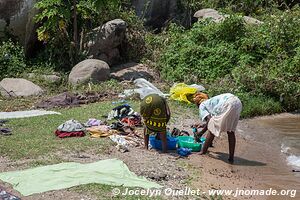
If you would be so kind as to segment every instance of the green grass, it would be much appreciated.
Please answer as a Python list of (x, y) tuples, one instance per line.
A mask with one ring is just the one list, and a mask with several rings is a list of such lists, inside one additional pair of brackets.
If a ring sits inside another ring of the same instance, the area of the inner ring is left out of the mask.
[(38, 103), (43, 100), (63, 92), (67, 91), (80, 94), (88, 92), (104, 93), (109, 94), (118, 94), (132, 86), (127, 85), (119, 82), (113, 79), (103, 82), (96, 84), (92, 84), (94, 83), (72, 86), (67, 83), (67, 78), (63, 77), (62, 83), (51, 83), (40, 78), (38, 73), (35, 78), (29, 79), (29, 80), (38, 85), (42, 88), (45, 92), (42, 97), (38, 96), (35, 96), (23, 98), (6, 98), (0, 95), (0, 111), (6, 111), (25, 110), (29, 109), (33, 107)]
[[(115, 105), (108, 101), (81, 106), (69, 109), (56, 109), (63, 114), (61, 115), (51, 115), (36, 117), (10, 120), (8, 126), (13, 129), (13, 135), (6, 137), (1, 137), (0, 144), (0, 154), (8, 157), (13, 160), (25, 158), (30, 159), (37, 159), (41, 156), (48, 156), (57, 152), (91, 152), (98, 153), (106, 149), (112, 144), (109, 139), (105, 138), (99, 139), (93, 139), (89, 137), (60, 139), (55, 136), (54, 132), (59, 125), (70, 119), (78, 120), (81, 122), (85, 122), (90, 118), (96, 118), (104, 120), (103, 115), (106, 115)], [(271, 114), (282, 111), (279, 103), (265, 97), (253, 97), (249, 95), (242, 95), (240, 97), (243, 103), (242, 117), (248, 117)], [(173, 124), (178, 121), (177, 117), (183, 117), (187, 118), (198, 115), (198, 110), (193, 104), (188, 105), (174, 101), (170, 101), (171, 117), (172, 115), (171, 122)], [(29, 99), (15, 99), (12, 101), (2, 101), (0, 104), (0, 109), (9, 105), (25, 106), (32, 101)], [(139, 111), (138, 102), (134, 101), (130, 101), (130, 103), (136, 111)], [(54, 158), (49, 159), (53, 160)]]
[[(57, 152), (86, 152), (95, 150), (95, 154), (103, 151), (112, 144), (108, 138), (94, 139), (89, 137), (60, 139), (55, 136), (54, 132), (59, 125), (70, 119), (74, 119), (84, 123), (90, 118), (96, 118), (104, 120), (102, 116), (107, 114), (115, 105), (108, 101), (106, 102), (96, 103), (70, 109), (64, 109), (56, 110), (62, 113), (62, 115), (50, 115), (35, 117), (10, 120), (7, 124), (13, 131), (11, 136), (1, 137), (0, 144), (0, 154), (14, 160), (23, 158), (36, 159), (40, 156), (48, 156)], [(131, 101), (131, 105), (136, 108), (137, 103)]]
[[(6, 156), (10, 159), (14, 160), (21, 159), (37, 159), (42, 156), (50, 160), (57, 159), (55, 156), (51, 158), (52, 155), (58, 152), (66, 153), (71, 152), (87, 152), (100, 153), (106, 150), (112, 143), (108, 138), (94, 139), (89, 137), (73, 138), (69, 138), (61, 139), (55, 136), (54, 132), (58, 126), (68, 120), (73, 119), (77, 120), (83, 123), (87, 121), (90, 118), (95, 118), (105, 120), (104, 115), (107, 115), (110, 110), (116, 106), (109, 101), (105, 101), (68, 109), (55, 109), (63, 115), (50, 115), (35, 117), (16, 119), (10, 120), (7, 124), (13, 131), (11, 136), (1, 137), (0, 144), (0, 155)], [(178, 102), (170, 101), (170, 108), (172, 112), (171, 124), (175, 122), (177, 117), (189, 117), (197, 114), (198, 110), (196, 107), (186, 105)], [(133, 109), (139, 112), (139, 102), (135, 101), (131, 101), (127, 102), (133, 107)]]
[(259, 96), (253, 96), (248, 93), (240, 93), (242, 94), (238, 94), (238, 95), (242, 102), (243, 106), (243, 107), (241, 115), (242, 118), (247, 118), (252, 117), (265, 115), (269, 115), (282, 112), (283, 110), (281, 105), (280, 102), (276, 101), (273, 99), (269, 97)]
[[(113, 144), (108, 138), (94, 139), (87, 136), (80, 138), (70, 138), (60, 139), (55, 136), (54, 132), (59, 125), (69, 119), (75, 119), (81, 122), (85, 122), (90, 118), (95, 118), (105, 120), (103, 115), (107, 115), (110, 110), (116, 106), (109, 101), (105, 101), (86, 105), (69, 109), (55, 109), (63, 115), (51, 115), (11, 120), (6, 124), (13, 129), (13, 133), (11, 136), (1, 137), (0, 144), (0, 155), (4, 156), (13, 161), (28, 159), (28, 162), (17, 162), (14, 166), (23, 168), (25, 164), (28, 167), (34, 167), (64, 162), (69, 161), (67, 157), (61, 157), (61, 154), (79, 153), (98, 154), (102, 154)], [(139, 199), (143, 200), (150, 199), (162, 199), (162, 196), (148, 197), (150, 196), (113, 196), (112, 193), (113, 186), (98, 184), (89, 184), (85, 185), (82, 185), (72, 188), (73, 192), (89, 194), (98, 198), (96, 199)], [(178, 102), (170, 101), (169, 105), (172, 111), (172, 121), (176, 121), (177, 116), (178, 117), (186, 116), (187, 117), (198, 112), (196, 107), (189, 106)], [(132, 106), (134, 110), (139, 111), (139, 102), (135, 101), (129, 101), (128, 103)], [(125, 187), (116, 187), (122, 191), (125, 191)]]

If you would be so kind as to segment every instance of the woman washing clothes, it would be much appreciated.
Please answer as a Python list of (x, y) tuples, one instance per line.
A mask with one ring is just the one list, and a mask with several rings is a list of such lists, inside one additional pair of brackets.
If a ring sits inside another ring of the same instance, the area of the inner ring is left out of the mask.
[(149, 139), (149, 135), (152, 133), (156, 134), (156, 138), (161, 140), (162, 142), (162, 152), (167, 152), (167, 133), (166, 126), (170, 118), (170, 110), (165, 99), (162, 97), (156, 94), (150, 94), (143, 98), (143, 99), (140, 106), (140, 112), (143, 119), (145, 125), (144, 128), (144, 138), (145, 148), (148, 149)]
[(229, 148), (229, 157), (228, 161), (232, 164), (234, 160), (234, 156), (236, 141), (235, 132), (242, 109), (242, 104), (239, 98), (229, 93), (222, 94), (209, 98), (207, 94), (199, 92), (195, 94), (193, 100), (195, 104), (199, 107), (199, 112), (201, 120), (206, 123), (202, 127), (203, 129), (199, 132), (196, 133), (196, 140), (200, 137), (208, 130), (206, 140), (200, 153), (203, 154), (207, 153), (208, 148), (212, 143), (215, 136), (219, 137), (222, 132), (227, 132), (228, 136)]

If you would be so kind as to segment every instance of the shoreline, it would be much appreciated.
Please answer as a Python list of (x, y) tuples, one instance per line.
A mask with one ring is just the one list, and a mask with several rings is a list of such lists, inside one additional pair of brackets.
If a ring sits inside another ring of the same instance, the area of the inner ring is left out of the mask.
[[(287, 164), (285, 155), (281, 153), (281, 147), (276, 142), (271, 140), (272, 135), (266, 133), (273, 131), (258, 122), (262, 119), (266, 119), (289, 116), (292, 114), (284, 113), (283, 114), (259, 117), (240, 120), (238, 126), (236, 135), (237, 139), (234, 164), (230, 165), (227, 161), (228, 155), (228, 145), (227, 134), (222, 134), (220, 138), (215, 138), (214, 143), (214, 147), (209, 149), (209, 154), (202, 156), (195, 154), (191, 155), (189, 162), (195, 167), (200, 169), (201, 173), (200, 178), (193, 180), (192, 187), (199, 188), (207, 192), (210, 189), (225, 189), (234, 190), (238, 189), (255, 190), (267, 190), (271, 188), (279, 191), (284, 189), (289, 190), (299, 190), (300, 186), (300, 180), (293, 171), (292, 173), (293, 167)], [(238, 199), (284, 199), (295, 199), (299, 198), (300, 194), (296, 194), (296, 197), (284, 196), (238, 196)], [(236, 199), (236, 197), (230, 196), (223, 196), (223, 199)]]
[[(173, 153), (163, 154), (154, 150), (147, 151), (142, 148), (134, 148), (126, 154), (117, 151), (114, 145), (100, 154), (93, 151), (79, 154), (74, 152), (68, 152), (66, 155), (61, 152), (56, 152), (55, 156), (65, 161), (73, 161), (85, 163), (115, 157), (125, 162), (132, 171), (138, 175), (146, 177), (158, 182), (166, 187), (177, 189), (188, 187), (206, 192), (210, 189), (218, 189), (241, 190), (245, 189), (254, 190), (269, 190), (270, 188), (278, 190), (285, 189), (300, 189), (295, 186), (300, 184), (300, 180), (292, 171), (292, 167), (287, 165), (285, 155), (280, 152), (282, 147), (272, 140), (273, 135), (266, 134), (270, 129), (262, 124), (258, 123), (261, 119), (271, 119), (275, 117), (289, 117), (289, 113), (266, 116), (240, 120), (237, 129), (237, 144), (234, 165), (228, 164), (227, 160), (228, 156), (228, 147), (227, 134), (222, 134), (221, 137), (214, 140), (214, 147), (209, 149), (209, 155), (200, 156), (195, 153), (186, 158), (178, 159), (178, 154), (174, 151)], [(31, 162), (38, 162), (41, 160), (27, 160), (11, 161), (7, 158), (0, 158), (0, 171), (23, 169), (29, 167)], [(171, 125), (183, 130), (190, 130), (190, 125), (199, 121), (198, 116), (185, 113), (172, 119)], [(58, 200), (61, 194), (69, 196), (78, 197), (78, 195), (74, 189), (66, 189), (68, 190), (52, 191), (23, 198), (26, 199), (39, 199), (42, 197), (47, 200), (53, 199), (54, 195)], [(232, 196), (223, 196), (222, 199), (299, 199), (299, 194), (294, 198), (287, 198), (287, 196), (240, 196), (236, 197)], [(11, 192), (18, 194), (7, 184), (2, 184)], [(270, 141), (266, 142), (266, 137), (270, 137)], [(93, 194), (88, 193), (84, 194), (93, 196)], [(43, 156), (39, 159), (43, 160)]]

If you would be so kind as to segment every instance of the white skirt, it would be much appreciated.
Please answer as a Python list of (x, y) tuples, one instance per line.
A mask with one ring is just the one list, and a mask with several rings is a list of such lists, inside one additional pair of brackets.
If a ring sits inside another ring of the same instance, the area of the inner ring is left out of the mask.
[(211, 133), (217, 137), (223, 132), (233, 131), (233, 133), (236, 129), (242, 108), (242, 104), (238, 97), (234, 96), (228, 99), (224, 104), (224, 106), (221, 112), (217, 115), (212, 117), (209, 122), (208, 125), (208, 130), (212, 132)]

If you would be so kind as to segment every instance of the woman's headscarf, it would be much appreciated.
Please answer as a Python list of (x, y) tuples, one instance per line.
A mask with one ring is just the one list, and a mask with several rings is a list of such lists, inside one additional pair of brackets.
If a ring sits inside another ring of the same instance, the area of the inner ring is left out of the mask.
[(193, 99), (194, 103), (198, 104), (199, 105), (204, 101), (208, 99), (209, 98), (207, 94), (200, 92), (196, 92), (198, 93), (194, 94), (194, 98)]

